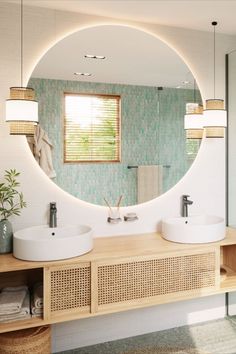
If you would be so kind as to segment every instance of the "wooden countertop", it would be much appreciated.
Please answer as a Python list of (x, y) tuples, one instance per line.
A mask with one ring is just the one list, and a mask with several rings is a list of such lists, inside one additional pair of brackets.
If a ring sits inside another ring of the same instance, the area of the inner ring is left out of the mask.
[(26, 269), (42, 268), (49, 266), (56, 266), (68, 264), (72, 264), (78, 262), (84, 262), (99, 261), (107, 258), (126, 257), (130, 257), (134, 256), (159, 254), (179, 251), (181, 253), (186, 250), (191, 250), (202, 249), (212, 247), (217, 247), (236, 244), (236, 229), (230, 228), (226, 228), (226, 238), (223, 240), (218, 242), (202, 244), (183, 244), (171, 242), (164, 240), (159, 233), (151, 233), (121, 236), (94, 238), (94, 247), (92, 251), (82, 256), (68, 259), (65, 260), (40, 262), (36, 261), (24, 261), (16, 259), (12, 254), (6, 254), (0, 255), (0, 272), (5, 272)]

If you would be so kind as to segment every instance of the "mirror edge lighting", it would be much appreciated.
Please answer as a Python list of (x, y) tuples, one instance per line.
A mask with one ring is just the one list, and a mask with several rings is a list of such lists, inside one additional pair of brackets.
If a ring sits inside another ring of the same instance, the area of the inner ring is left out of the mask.
[[(152, 35), (150, 36), (154, 36), (157, 40), (158, 39), (162, 41), (166, 44), (166, 41), (164, 41), (156, 36), (157, 35), (150, 34)], [(99, 204), (93, 203), (88, 201), (88, 203), (86, 200), (85, 202), (93, 205), (97, 205), (102, 206)], [(144, 32), (148, 34), (149, 34), (151, 33), (149, 33), (142, 29), (138, 28), (138, 31)], [(182, 56), (179, 55), (179, 53), (176, 55), (180, 56), (180, 58), (184, 61), (185, 65), (187, 65), (185, 60), (183, 60)], [(178, 182), (176, 183), (172, 186), (171, 185), (170, 190), (175, 186)], [(128, 205), (126, 206), (141, 205), (139, 204), (133, 204), (132, 205)], [(172, 49), (173, 49), (169, 44), (168, 42), (167, 46), (171, 48)], [(185, 173), (180, 179), (180, 180), (185, 176), (186, 172)], [(165, 192), (159, 196), (157, 198), (166, 193), (167, 191)], [(56, 43), (60, 42), (60, 40), (56, 42)], [(175, 53), (177, 53), (176, 49), (175, 51), (174, 49)], [(76, 31), (72, 33), (78, 32)], [(63, 39), (65, 38), (64, 36)], [(69, 191), (68, 193), (70, 194)], [(97, 27), (96, 25), (95, 27)], [(143, 204), (142, 202), (141, 204)]]

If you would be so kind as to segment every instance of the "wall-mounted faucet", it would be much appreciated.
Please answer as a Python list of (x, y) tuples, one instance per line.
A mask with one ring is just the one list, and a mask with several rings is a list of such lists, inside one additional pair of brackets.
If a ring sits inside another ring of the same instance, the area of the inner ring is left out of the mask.
[(189, 200), (188, 201), (188, 197), (191, 197), (188, 195), (183, 195), (182, 198), (182, 217), (188, 217), (188, 205), (192, 205), (193, 203), (193, 201)]
[(51, 228), (53, 228), (57, 227), (57, 211), (56, 202), (51, 202), (50, 205), (50, 209), (49, 226)]

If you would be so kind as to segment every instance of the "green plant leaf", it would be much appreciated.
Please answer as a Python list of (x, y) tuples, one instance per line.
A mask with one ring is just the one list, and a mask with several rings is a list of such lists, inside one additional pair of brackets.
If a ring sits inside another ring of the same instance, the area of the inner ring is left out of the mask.
[(9, 170), (5, 170), (5, 174), (4, 176), (5, 182), (1, 182), (0, 185), (0, 217), (7, 218), (11, 216), (12, 215), (20, 215), (21, 209), (26, 207), (26, 203), (24, 200), (22, 192), (20, 192), (16, 189), (20, 186), (20, 184), (17, 180), (18, 176), (19, 178), (20, 173), (15, 170), (17, 169), (11, 169)]

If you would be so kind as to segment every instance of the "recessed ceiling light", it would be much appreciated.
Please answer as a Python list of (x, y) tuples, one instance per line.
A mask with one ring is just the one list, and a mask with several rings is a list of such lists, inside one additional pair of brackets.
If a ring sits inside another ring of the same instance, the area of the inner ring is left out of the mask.
[(176, 86), (177, 89), (181, 88), (180, 84), (179, 86)]
[(185, 85), (190, 83), (188, 82), (190, 81), (185, 80), (184, 82), (183, 80), (183, 84), (185, 84)]
[(85, 73), (81, 72), (75, 72), (74, 75), (85, 76), (90, 76), (93, 74), (85, 72), (83, 72)]
[(101, 55), (97, 55), (88, 54), (84, 55), (85, 58), (94, 59), (105, 59), (106, 57)]

